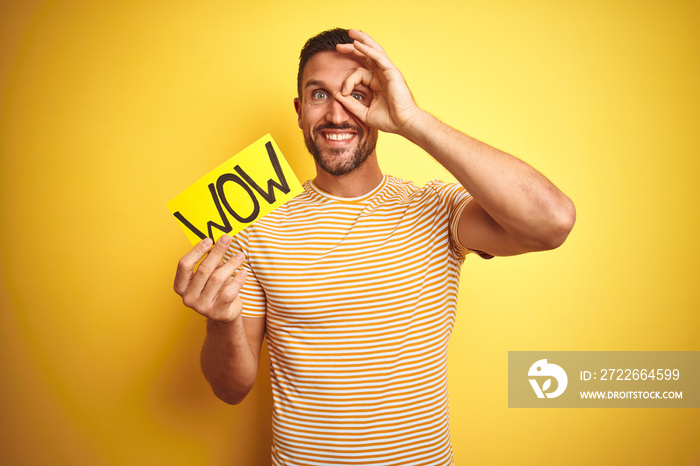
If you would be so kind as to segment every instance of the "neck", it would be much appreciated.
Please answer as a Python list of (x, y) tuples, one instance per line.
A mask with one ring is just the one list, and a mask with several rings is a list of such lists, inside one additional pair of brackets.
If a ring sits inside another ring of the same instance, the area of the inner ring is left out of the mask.
[(315, 185), (322, 190), (334, 196), (352, 198), (362, 196), (377, 187), (381, 182), (383, 175), (377, 160), (376, 153), (372, 153), (362, 164), (353, 171), (345, 175), (337, 176), (331, 175), (316, 165), (317, 174), (314, 180)]

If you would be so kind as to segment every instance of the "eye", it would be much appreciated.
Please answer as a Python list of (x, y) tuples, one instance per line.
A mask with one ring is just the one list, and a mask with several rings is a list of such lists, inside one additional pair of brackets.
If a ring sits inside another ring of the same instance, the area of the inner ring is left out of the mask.
[(357, 93), (354, 93), (350, 95), (357, 100), (360, 101), (364, 100), (365, 97), (361, 94)]
[(315, 99), (324, 99), (328, 97), (327, 93), (324, 91), (323, 91), (317, 90), (319, 91), (315, 91), (312, 93), (312, 97)]

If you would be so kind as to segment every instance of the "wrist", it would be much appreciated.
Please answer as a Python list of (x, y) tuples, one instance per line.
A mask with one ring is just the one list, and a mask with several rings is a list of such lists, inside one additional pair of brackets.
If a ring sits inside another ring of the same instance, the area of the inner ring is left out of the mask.
[(209, 317), (207, 319), (207, 329), (209, 332), (222, 333), (228, 333), (235, 332), (239, 325), (242, 329), (242, 314), (230, 320), (224, 320), (216, 319)]
[(415, 144), (422, 146), (422, 141), (425, 139), (425, 135), (429, 132), (428, 129), (431, 119), (435, 119), (432, 115), (416, 106), (413, 113), (405, 122), (401, 127), (399, 131), (399, 134)]

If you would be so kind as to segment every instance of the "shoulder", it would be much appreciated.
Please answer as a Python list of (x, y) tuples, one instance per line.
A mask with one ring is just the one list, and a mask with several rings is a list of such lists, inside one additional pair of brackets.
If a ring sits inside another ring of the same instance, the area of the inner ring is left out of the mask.
[(408, 198), (413, 202), (417, 202), (433, 200), (443, 200), (451, 201), (462, 198), (466, 199), (470, 197), (469, 193), (458, 182), (447, 182), (437, 179), (432, 180), (420, 187), (416, 186), (413, 182), (407, 181), (389, 175), (388, 190), (392, 196)]
[(303, 184), (304, 190), (296, 196), (259, 219), (238, 234), (251, 240), (263, 236), (270, 235), (275, 236), (287, 234), (296, 230), (303, 230), (312, 226), (325, 213), (324, 199), (313, 190), (308, 181)]
[(423, 188), (442, 203), (451, 204), (467, 204), (472, 198), (468, 191), (458, 182), (444, 182), (440, 180), (433, 180), (425, 185)]
[(415, 194), (420, 192), (422, 188), (415, 185), (412, 181), (408, 181), (388, 174), (386, 184), (380, 195), (385, 198), (407, 198), (415, 196)]
[(309, 180), (303, 183), (303, 191), (265, 216), (261, 220), (271, 221), (278, 220), (303, 212), (316, 208), (324, 203), (324, 198), (321, 196), (312, 188)]

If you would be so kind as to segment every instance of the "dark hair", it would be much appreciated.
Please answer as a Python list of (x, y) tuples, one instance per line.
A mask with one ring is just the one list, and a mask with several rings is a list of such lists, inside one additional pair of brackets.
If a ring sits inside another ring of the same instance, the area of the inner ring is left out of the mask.
[(353, 43), (353, 39), (349, 38), (348, 29), (336, 28), (322, 32), (307, 40), (301, 51), (299, 65), (297, 80), (298, 96), (301, 97), (302, 75), (306, 64), (311, 57), (316, 54), (323, 51), (336, 51), (336, 44), (344, 44)]

